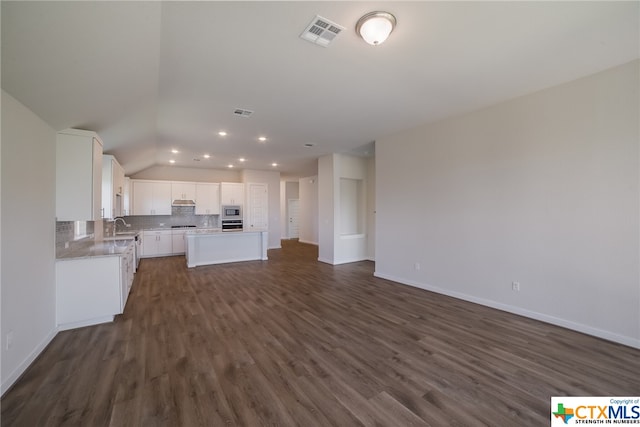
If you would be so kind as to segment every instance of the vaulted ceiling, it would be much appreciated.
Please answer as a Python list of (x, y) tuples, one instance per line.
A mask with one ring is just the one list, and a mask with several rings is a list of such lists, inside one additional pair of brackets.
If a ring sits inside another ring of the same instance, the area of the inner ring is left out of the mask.
[[(174, 160), (176, 166), (224, 168), (229, 164), (252, 169), (274, 169), (289, 177), (315, 175), (317, 157), (334, 152), (365, 154), (377, 138), (429, 122), (466, 112), (591, 74), (639, 57), (639, 2), (268, 2), (186, 2), (1, 2), (2, 87), (57, 130), (71, 127), (97, 131), (105, 143), (105, 152), (115, 155), (129, 174)], [(399, 24), (385, 44), (375, 47), (365, 44), (353, 30), (359, 17), (375, 9), (394, 13)], [(327, 48), (314, 45), (298, 37), (317, 14), (346, 27)], [(236, 107), (254, 111), (248, 119), (232, 114)]]

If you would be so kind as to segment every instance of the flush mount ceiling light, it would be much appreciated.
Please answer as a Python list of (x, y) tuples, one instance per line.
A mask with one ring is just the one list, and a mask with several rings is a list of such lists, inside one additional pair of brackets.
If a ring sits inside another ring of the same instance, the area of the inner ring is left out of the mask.
[(220, 136), (226, 136), (227, 134), (227, 132), (223, 131), (219, 131), (218, 134)]
[(396, 18), (388, 12), (376, 11), (375, 12), (371, 12), (361, 17), (356, 24), (356, 31), (369, 45), (378, 45), (384, 42), (388, 37), (395, 27), (396, 23)]

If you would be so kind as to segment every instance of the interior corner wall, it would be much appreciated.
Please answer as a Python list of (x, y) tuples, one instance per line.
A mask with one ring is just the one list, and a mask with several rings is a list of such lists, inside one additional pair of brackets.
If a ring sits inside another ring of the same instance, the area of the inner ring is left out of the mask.
[(366, 210), (367, 212), (366, 217), (367, 225), (366, 223), (367, 243), (367, 259), (373, 261), (375, 260), (375, 225), (376, 221), (375, 210), (375, 186), (376, 182), (375, 177), (375, 157), (371, 157), (367, 158), (367, 169), (366, 176), (367, 174)]
[(334, 221), (336, 217), (334, 195), (336, 194), (335, 185), (335, 155), (327, 155), (318, 159), (318, 254), (318, 260), (330, 264), (334, 264)]
[(319, 215), (318, 204), (318, 176), (304, 177), (299, 180), (299, 195), (300, 205), (299, 228), (299, 242), (319, 245), (318, 234), (318, 219)]
[(361, 185), (362, 191), (359, 195), (360, 199), (354, 203), (364, 211), (358, 222), (366, 222), (367, 196), (367, 159), (343, 154), (332, 154), (319, 159), (318, 168), (320, 218), (319, 227), (319, 260), (331, 264), (339, 264), (367, 260), (367, 242), (366, 223), (362, 226), (362, 231), (356, 233), (342, 234), (342, 207), (341, 180), (345, 179), (360, 182), (354, 188)]
[[(606, 71), (458, 117), (412, 129), (376, 142), (376, 276), (434, 291), (552, 323), (631, 346), (640, 347), (640, 283), (639, 84), (639, 60)], [(512, 291), (512, 282), (520, 283), (520, 291)]]
[(281, 229), (280, 218), (281, 214), (280, 207), (280, 173), (275, 171), (243, 170), (241, 174), (242, 183), (266, 183), (268, 187), (268, 214), (269, 218), (268, 225), (268, 249), (281, 248)]
[[(0, 232), (1, 236), (1, 318), (0, 335), (2, 343), (1, 371), (1, 392), (3, 393), (13, 384), (56, 334), (55, 301), (55, 157), (56, 131), (10, 95), (2, 90), (1, 111), (1, 129), (2, 151), (0, 168), (1, 218)], [(12, 333), (12, 348), (6, 349), (7, 336)]]

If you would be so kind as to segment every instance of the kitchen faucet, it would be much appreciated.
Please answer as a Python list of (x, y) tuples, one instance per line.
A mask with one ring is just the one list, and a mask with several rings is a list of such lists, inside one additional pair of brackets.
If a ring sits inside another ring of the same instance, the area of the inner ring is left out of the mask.
[(123, 225), (126, 227), (131, 227), (131, 225), (127, 223), (126, 222), (123, 217), (115, 217), (113, 221), (113, 236), (117, 235), (116, 234), (117, 222), (118, 220), (122, 221)]

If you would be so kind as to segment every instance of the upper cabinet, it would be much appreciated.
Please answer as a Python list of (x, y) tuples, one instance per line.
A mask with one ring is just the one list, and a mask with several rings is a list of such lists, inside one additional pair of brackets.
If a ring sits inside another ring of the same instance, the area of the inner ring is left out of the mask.
[(191, 182), (171, 182), (171, 188), (172, 200), (196, 200), (196, 184)]
[(227, 183), (223, 182), (220, 187), (220, 191), (221, 195), (220, 202), (221, 205), (244, 205), (244, 199), (245, 185), (242, 183)]
[(131, 209), (132, 205), (131, 198), (131, 180), (128, 176), (124, 178), (123, 201), (123, 215), (125, 216), (132, 215), (132, 211)]
[(220, 184), (216, 183), (196, 183), (196, 198), (195, 215), (216, 215), (220, 214)]
[(58, 133), (56, 143), (56, 213), (57, 221), (95, 221), (101, 218), (102, 199), (101, 195), (102, 185), (102, 142), (96, 133), (88, 131), (72, 129), (68, 129)]
[(113, 155), (103, 155), (102, 183), (102, 213), (104, 218), (113, 218), (124, 215), (124, 182), (125, 184), (124, 170), (117, 161)]
[(133, 180), (132, 183), (132, 202), (133, 207), (131, 215), (171, 215), (172, 190), (172, 186), (171, 182), (165, 181), (159, 181)]

